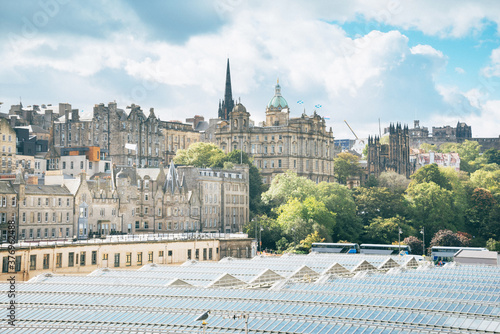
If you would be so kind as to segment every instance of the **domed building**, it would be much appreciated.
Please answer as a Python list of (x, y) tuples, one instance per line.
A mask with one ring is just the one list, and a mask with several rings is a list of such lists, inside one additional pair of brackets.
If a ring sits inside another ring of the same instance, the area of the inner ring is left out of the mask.
[(275, 87), (274, 95), (266, 106), (266, 121), (260, 126), (254, 126), (250, 118), (250, 114), (241, 103), (236, 104), (229, 114), (227, 120), (220, 117), (215, 130), (215, 142), (226, 153), (240, 149), (254, 157), (254, 163), (260, 170), (264, 183), (270, 183), (275, 176), (288, 170), (292, 170), (301, 176), (307, 177), (315, 182), (325, 181), (334, 182), (333, 168), (334, 148), (334, 139), (332, 129), (326, 130), (325, 119), (314, 111), (309, 117), (305, 112), (299, 117), (290, 118), (290, 108), (286, 100), (281, 93), (281, 87), (278, 81)]

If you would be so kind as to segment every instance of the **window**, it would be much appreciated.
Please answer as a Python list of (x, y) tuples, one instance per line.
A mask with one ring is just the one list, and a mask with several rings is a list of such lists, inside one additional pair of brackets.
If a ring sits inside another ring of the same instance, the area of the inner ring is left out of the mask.
[(36, 270), (36, 255), (30, 255), (30, 270)]
[(149, 252), (148, 253), (148, 263), (152, 263), (153, 261), (153, 252), (151, 251)]
[(108, 255), (106, 252), (104, 255), (103, 253), (102, 259), (103, 261), (107, 261), (108, 259)]
[(57, 253), (56, 256), (56, 266), (57, 268), (61, 268), (62, 266), (62, 253)]
[(22, 256), (16, 256), (15, 263), (15, 271), (17, 272), (21, 271), (21, 262)]
[(141, 222), (137, 221), (135, 223), (135, 229), (139, 229), (140, 227), (140, 223)]
[(68, 267), (73, 267), (74, 265), (74, 253), (72, 252), (71, 251), (68, 255)]
[(67, 205), (69, 208), (70, 204), (70, 200), (68, 197), (67, 201)]
[(132, 253), (131, 252), (127, 252), (126, 255), (126, 266), (131, 266), (131, 259), (132, 255), (131, 255)]
[(137, 253), (137, 265), (142, 265), (142, 252), (138, 252), (140, 253)]
[(80, 252), (80, 266), (85, 266), (86, 264), (86, 252), (84, 251), (82, 252)]
[(114, 256), (114, 267), (119, 267), (120, 265), (120, 253), (115, 253)]
[(157, 256), (161, 257), (164, 257), (164, 251), (159, 251), (159, 255)]
[(187, 251), (187, 256), (188, 260), (191, 260), (192, 255), (192, 251), (193, 250), (189, 249)]
[(4, 256), (3, 259), (2, 272), (4, 273), (8, 273), (9, 271), (9, 258), (8, 256)]
[(91, 263), (92, 265), (96, 265), (97, 263), (97, 251), (92, 251), (91, 259)]
[(43, 257), (43, 269), (49, 269), (49, 258), (50, 254), (44, 254)]

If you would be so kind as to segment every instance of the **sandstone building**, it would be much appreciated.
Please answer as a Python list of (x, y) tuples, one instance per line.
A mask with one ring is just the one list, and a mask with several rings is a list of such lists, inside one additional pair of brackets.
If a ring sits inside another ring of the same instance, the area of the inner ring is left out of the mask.
[(241, 103), (235, 105), (227, 120), (221, 119), (216, 126), (215, 133), (216, 144), (226, 153), (236, 150), (241, 150), (254, 157), (254, 164), (260, 169), (263, 182), (270, 183), (275, 176), (287, 170), (291, 170), (318, 183), (322, 181), (333, 182), (334, 178), (333, 174), (334, 140), (332, 129), (326, 130), (325, 119), (315, 112), (309, 116), (304, 113), (299, 117), (290, 117), (290, 111), (288, 103), (281, 94), (281, 88), (278, 81), (275, 87), (275, 93), (266, 108), (266, 121), (260, 126), (254, 126), (250, 118), (250, 114)]

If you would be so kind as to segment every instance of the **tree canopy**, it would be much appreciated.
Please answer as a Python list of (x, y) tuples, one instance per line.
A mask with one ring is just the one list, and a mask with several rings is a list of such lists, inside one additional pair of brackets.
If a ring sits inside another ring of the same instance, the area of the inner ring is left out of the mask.
[(197, 167), (212, 167), (217, 161), (225, 156), (224, 152), (214, 144), (210, 143), (200, 142), (192, 144), (186, 149), (179, 149), (176, 154), (174, 158), (174, 163), (182, 165), (189, 165)]
[(359, 157), (353, 154), (349, 153), (339, 153), (334, 160), (334, 174), (337, 180), (341, 184), (346, 184), (348, 177), (353, 176), (357, 176), (361, 173), (361, 168), (359, 164)]

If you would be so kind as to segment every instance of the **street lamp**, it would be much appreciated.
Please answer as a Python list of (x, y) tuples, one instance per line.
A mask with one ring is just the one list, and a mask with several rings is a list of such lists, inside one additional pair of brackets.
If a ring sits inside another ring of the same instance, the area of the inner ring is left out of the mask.
[(402, 228), (397, 227), (399, 228), (398, 239), (398, 252), (400, 256), (401, 254), (401, 248), (400, 241), (400, 237), (403, 232), (401, 229)]
[(423, 236), (422, 242), (423, 244), (423, 256), (425, 256), (425, 227), (422, 227), (422, 230), (420, 232)]
[(262, 242), (261, 233), (263, 230), (263, 229), (259, 223), (260, 228), (259, 233), (259, 244), (260, 252), (262, 252)]

